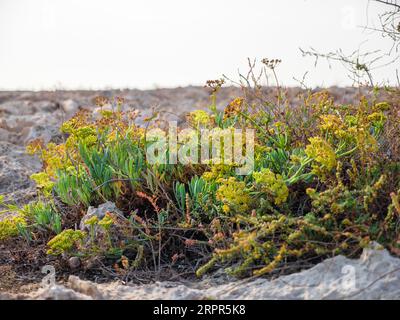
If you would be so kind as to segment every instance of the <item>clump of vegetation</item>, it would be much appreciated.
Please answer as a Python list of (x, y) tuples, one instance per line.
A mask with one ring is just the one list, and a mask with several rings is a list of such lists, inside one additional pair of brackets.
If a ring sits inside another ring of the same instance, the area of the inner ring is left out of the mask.
[[(208, 163), (150, 163), (146, 158), (146, 148), (158, 142), (146, 140), (146, 132), (161, 125), (150, 118), (144, 127), (136, 124), (137, 111), (121, 111), (122, 100), (98, 99), (96, 112), (80, 111), (60, 127), (65, 139), (60, 144), (31, 141), (28, 152), (38, 154), (43, 162), (43, 171), (30, 177), (37, 183), (39, 200), (22, 208), (0, 202), (6, 212), (15, 212), (0, 221), (0, 240), (20, 235), (29, 242), (39, 238), (48, 239), (48, 254), (65, 257), (78, 256), (84, 261), (96, 259), (116, 269), (129, 269), (158, 270), (182, 260), (200, 276), (214, 267), (221, 266), (236, 276), (262, 275), (281, 270), (296, 270), (301, 264), (337, 254), (355, 255), (373, 239), (390, 248), (398, 248), (400, 205), (400, 159), (397, 147), (400, 138), (393, 136), (392, 126), (400, 124), (398, 91), (391, 89), (376, 89), (369, 99), (362, 97), (357, 105), (337, 105), (325, 91), (305, 94), (299, 105), (294, 106), (289, 103), (282, 88), (278, 88), (277, 101), (266, 100), (261, 86), (245, 87), (243, 96), (233, 100), (224, 110), (218, 110), (216, 103), (218, 91), (224, 81), (208, 82), (212, 88), (211, 105), (208, 109), (193, 112), (188, 115), (187, 125), (199, 133), (204, 129), (230, 130), (235, 128), (255, 129), (254, 168), (247, 176), (236, 174), (237, 162), (219, 163), (213, 160)], [(76, 228), (89, 206), (97, 206), (107, 201), (113, 201), (121, 212), (108, 212), (102, 219), (95, 216), (85, 221), (84, 231)], [(379, 90), (385, 91), (387, 100), (383, 102), (377, 98)], [(165, 152), (167, 156), (176, 146), (169, 145)], [(184, 137), (186, 126), (177, 129)]]
[(23, 217), (19, 216), (10, 216), (12, 217), (7, 217), (1, 220), (0, 223), (0, 241), (11, 237), (16, 236), (19, 234), (19, 228), (23, 228), (25, 225), (25, 220)]
[(85, 235), (82, 231), (69, 229), (66, 229), (57, 235), (48, 242), (49, 249), (47, 253), (49, 254), (56, 255), (66, 253), (72, 250), (75, 246), (79, 246), (80, 242), (84, 239)]

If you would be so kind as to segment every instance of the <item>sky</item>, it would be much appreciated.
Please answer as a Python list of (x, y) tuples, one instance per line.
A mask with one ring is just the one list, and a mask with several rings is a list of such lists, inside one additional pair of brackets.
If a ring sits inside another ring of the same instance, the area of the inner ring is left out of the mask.
[[(315, 69), (313, 59), (302, 57), (298, 47), (307, 49), (312, 47), (323, 53), (340, 48), (345, 52), (351, 52), (361, 46), (363, 50), (388, 47), (386, 40), (362, 28), (371, 24), (383, 7), (367, 0), (201, 0), (149, 0), (143, 1), (111, 0), (0, 0), (0, 89), (7, 90), (25, 89), (34, 90), (129, 88), (149, 89), (159, 87), (169, 87), (204, 84), (206, 80), (220, 78), (222, 73), (236, 80), (238, 70), (246, 72), (247, 59), (278, 58), (282, 61), (277, 70), (279, 81), (282, 85), (291, 86), (299, 85), (298, 81), (308, 71), (304, 82), (309, 86), (351, 85), (351, 81), (340, 66), (331, 68), (321, 61)], [(384, 81), (395, 81), (394, 67), (377, 70), (378, 79)]]

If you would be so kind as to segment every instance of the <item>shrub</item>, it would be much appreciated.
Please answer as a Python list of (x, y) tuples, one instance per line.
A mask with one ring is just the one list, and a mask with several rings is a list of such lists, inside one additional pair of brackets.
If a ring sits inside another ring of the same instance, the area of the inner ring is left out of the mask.
[(4, 217), (0, 221), (0, 241), (3, 240), (13, 237), (18, 235), (19, 233), (20, 228), (24, 228), (26, 224), (26, 220), (21, 216), (20, 215), (16, 216), (10, 216)]
[(58, 255), (64, 253), (70, 252), (72, 250), (77, 248), (82, 242), (86, 234), (78, 230), (66, 229), (56, 236), (49, 241), (48, 244), (49, 249), (46, 253), (53, 255)]
[[(301, 260), (314, 261), (336, 254), (354, 255), (370, 241), (375, 240), (391, 248), (397, 247), (399, 213), (400, 159), (394, 148), (387, 149), (393, 134), (387, 126), (399, 122), (399, 113), (393, 111), (397, 104), (362, 98), (358, 105), (336, 105), (327, 92), (309, 93), (300, 106), (290, 106), (281, 92), (277, 103), (260, 99), (252, 99), (248, 90), (246, 96), (235, 99), (222, 111), (217, 110), (215, 100), (221, 82), (213, 82), (212, 104), (208, 110), (195, 111), (188, 115), (188, 124), (199, 133), (203, 128), (223, 130), (237, 128), (255, 129), (254, 170), (247, 176), (236, 175), (236, 163), (173, 164), (149, 163), (146, 159), (146, 148), (158, 142), (145, 140), (146, 131), (157, 126), (149, 120), (144, 128), (135, 124), (136, 112), (123, 112), (118, 108), (93, 114), (82, 110), (60, 128), (65, 135), (65, 143), (44, 145), (36, 140), (27, 148), (41, 156), (44, 170), (32, 176), (42, 200), (25, 209), (28, 228), (34, 232), (41, 228), (49, 231), (48, 235), (60, 233), (48, 242), (50, 254), (65, 254), (119, 261), (126, 265), (158, 269), (183, 255), (194, 261), (198, 259), (204, 266), (196, 266), (199, 277), (216, 265), (227, 267), (227, 271), (237, 276), (262, 275), (290, 266), (299, 268)], [(93, 218), (87, 221), (88, 233), (71, 229), (78, 221), (68, 222), (67, 217), (56, 210), (58, 200), (71, 211), (80, 211), (107, 201), (115, 202), (123, 214), (109, 213), (102, 219)], [(16, 235), (16, 227), (7, 227), (7, 234)], [(173, 150), (167, 148), (166, 155)]]

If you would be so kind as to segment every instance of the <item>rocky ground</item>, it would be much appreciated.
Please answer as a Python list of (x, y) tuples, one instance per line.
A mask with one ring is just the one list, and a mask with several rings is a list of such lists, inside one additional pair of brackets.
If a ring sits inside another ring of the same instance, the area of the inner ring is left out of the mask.
[(400, 259), (393, 257), (385, 250), (374, 244), (374, 248), (365, 249), (360, 258), (351, 260), (341, 256), (328, 259), (308, 270), (293, 274), (279, 277), (273, 280), (261, 279), (230, 282), (223, 284), (218, 284), (214, 281), (206, 280), (199, 282), (159, 282), (143, 285), (128, 285), (117, 282), (99, 284), (82, 280), (75, 276), (70, 276), (65, 284), (46, 285), (32, 292), (15, 294), (0, 293), (0, 299), (42, 299), (69, 300), (73, 299), (86, 300), (118, 299), (129, 300), (149, 299), (174, 300), (197, 299), (201, 300), (234, 299), (254, 300), (269, 299), (316, 299), (320, 300), (343, 299), (400, 299)]
[[(71, 276), (64, 285), (47, 286), (27, 293), (0, 294), (0, 298), (53, 299), (137, 299), (142, 298), (191, 299), (220, 298), (235, 299), (239, 298), (256, 299), (306, 299), (325, 298), (329, 299), (342, 298), (383, 298), (396, 299), (400, 297), (400, 260), (392, 257), (384, 250), (366, 249), (359, 260), (349, 260), (340, 256), (325, 261), (309, 270), (270, 281), (263, 279), (250, 281), (219, 284), (213, 280), (196, 283), (179, 283), (165, 282), (139, 286), (129, 286), (114, 282), (99, 285)], [(34, 138), (41, 138), (47, 142), (59, 139), (58, 128), (63, 121), (82, 108), (94, 108), (93, 100), (96, 96), (123, 97), (130, 108), (138, 109), (141, 113), (141, 119), (156, 110), (166, 119), (182, 121), (186, 113), (194, 109), (205, 108), (209, 102), (209, 92), (200, 86), (170, 89), (160, 89), (144, 91), (136, 90), (78, 91), (26, 92), (0, 92), (0, 194), (6, 195), (7, 199), (19, 203), (26, 203), (35, 196), (34, 185), (28, 180), (31, 174), (40, 170), (41, 165), (38, 159), (25, 154), (25, 144)], [(329, 88), (337, 102), (350, 103), (357, 99), (358, 90), (350, 88)], [(222, 108), (234, 97), (241, 94), (238, 88), (229, 87), (221, 90), (219, 97), (219, 104)], [(5, 270), (10, 270), (10, 266), (0, 260), (0, 292), (4, 287), (2, 281), (7, 278)], [(296, 103), (300, 89), (292, 88), (288, 92), (292, 102)], [(9, 249), (4, 246), (0, 247), (0, 251)]]

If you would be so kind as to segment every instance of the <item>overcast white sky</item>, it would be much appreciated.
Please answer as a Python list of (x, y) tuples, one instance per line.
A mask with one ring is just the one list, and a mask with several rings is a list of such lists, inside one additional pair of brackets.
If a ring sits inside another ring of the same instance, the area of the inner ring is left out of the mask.
[[(302, 58), (298, 48), (314, 47), (320, 51), (329, 51), (340, 47), (347, 53), (356, 48), (365, 40), (371, 38), (362, 48), (378, 47), (384, 49), (386, 44), (378, 37), (372, 36), (360, 27), (367, 23), (367, 0), (205, 0), (146, 0), (140, 1), (106, 0), (0, 0), (0, 89), (106, 88), (113, 87), (148, 88), (203, 84), (208, 79), (218, 78), (223, 74), (234, 76), (238, 68), (245, 71), (246, 58), (281, 58), (283, 62), (279, 69), (280, 80), (286, 85), (298, 85), (292, 77), (301, 78), (306, 70), (310, 71), (306, 79), (307, 85), (346, 85), (351, 83), (341, 68), (330, 70), (324, 63), (315, 69), (311, 58)], [(394, 79), (394, 67), (379, 70), (380, 79)], [(379, 5), (370, 2), (368, 13), (371, 20), (380, 10)]]

